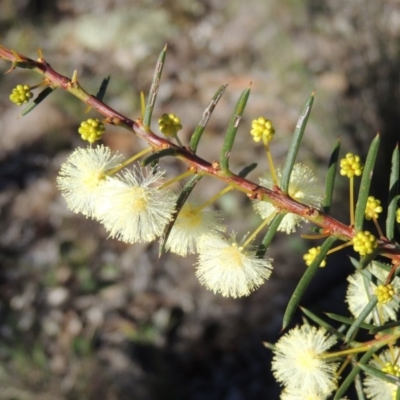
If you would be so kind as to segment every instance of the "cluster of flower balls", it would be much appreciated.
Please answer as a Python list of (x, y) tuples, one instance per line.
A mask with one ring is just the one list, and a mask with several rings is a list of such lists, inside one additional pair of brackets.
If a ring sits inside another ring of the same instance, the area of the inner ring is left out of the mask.
[[(322, 327), (317, 328), (306, 323), (291, 330), (279, 340), (274, 348), (274, 355), (272, 363), (272, 370), (275, 377), (284, 387), (280, 399), (285, 400), (324, 400), (330, 398), (331, 393), (338, 388), (340, 360), (352, 353), (348, 351), (330, 351), (337, 342), (337, 337)], [(369, 363), (369, 367), (381, 371), (393, 381), (383, 379), (377, 375), (367, 374), (363, 381), (363, 391), (370, 400), (391, 400), (396, 398), (398, 383), (400, 376), (400, 348), (389, 343), (388, 348), (379, 352)], [(358, 350), (355, 346), (351, 351), (356, 355)], [(348, 397), (341, 397), (342, 400), (348, 400)], [(360, 345), (360, 351), (364, 347)]]
[[(62, 165), (57, 181), (59, 187), (71, 210), (97, 220), (102, 223), (111, 237), (128, 243), (151, 242), (162, 236), (166, 225), (173, 219), (177, 198), (177, 193), (163, 184), (163, 172), (138, 167), (121, 169), (125, 160), (121, 154), (113, 154), (108, 147), (100, 146), (76, 149)], [(195, 202), (187, 202), (181, 210), (169, 235), (165, 248), (182, 256), (192, 253), (198, 252), (199, 260), (196, 271), (200, 281), (212, 290), (225, 296), (238, 297), (247, 295), (257, 288), (270, 276), (272, 267), (270, 258), (257, 258), (254, 251), (244, 249), (236, 241), (234, 235), (227, 239), (219, 234), (225, 230), (220, 217), (216, 211), (203, 209)]]
[[(172, 189), (163, 181), (164, 171), (150, 170), (137, 166), (129, 169), (130, 160), (104, 146), (100, 146), (76, 149), (62, 165), (57, 181), (70, 209), (102, 223), (111, 237), (129, 243), (150, 242), (162, 237), (169, 222), (176, 218), (165, 245), (166, 249), (183, 256), (193, 253), (198, 253), (196, 273), (201, 283), (216, 293), (232, 297), (247, 296), (269, 278), (272, 270), (272, 260), (267, 257), (258, 257), (256, 250), (251, 247), (252, 235), (249, 240), (237, 241), (234, 233), (227, 238), (223, 234), (226, 229), (218, 212), (207, 209), (200, 201), (186, 202), (176, 217), (177, 191)], [(327, 352), (337, 343), (337, 337), (322, 327), (317, 328), (304, 324), (291, 330), (275, 344), (272, 370), (276, 378), (284, 387), (281, 398), (286, 400), (305, 399), (326, 399), (338, 386), (339, 358), (352, 352)], [(351, 313), (357, 318), (370, 303), (372, 293), (376, 298), (376, 304), (365, 318), (364, 323), (381, 326), (390, 320), (396, 320), (399, 308), (400, 278), (396, 277), (387, 284), (390, 266), (374, 261), (367, 267), (350, 276), (346, 299)], [(388, 349), (382, 351), (370, 362), (370, 366), (396, 379), (393, 383), (371, 374), (364, 381), (364, 391), (370, 400), (390, 400), (398, 397), (398, 379), (400, 375), (400, 348), (389, 342)], [(287, 194), (293, 199), (314, 208), (320, 208), (322, 199), (315, 176), (309, 168), (302, 164), (294, 164)], [(282, 178), (282, 171), (274, 168), (268, 145), (274, 136), (275, 130), (270, 120), (260, 116), (252, 122), (251, 133), (255, 142), (262, 142), (266, 149), (272, 176), (260, 178), (260, 185), (270, 189), (279, 184)], [(102, 121), (90, 118), (82, 123), (78, 131), (83, 139), (92, 144), (101, 138), (106, 129)], [(369, 231), (359, 231), (349, 243), (362, 256), (373, 253), (377, 245), (377, 239)], [(349, 152), (340, 162), (340, 174), (350, 179), (363, 174), (363, 166), (359, 157)], [(168, 137), (174, 138), (180, 143), (176, 133), (182, 128), (180, 119), (173, 114), (164, 114), (159, 121), (160, 130)], [(255, 200), (252, 205), (263, 220), (269, 221), (281, 211), (269, 202)], [(9, 99), (17, 105), (28, 103), (33, 96), (30, 85), (16, 85)], [(289, 234), (305, 219), (295, 214), (285, 213), (278, 229)], [(383, 211), (379, 201), (370, 195), (366, 204), (365, 218), (373, 220), (376, 225), (379, 214)], [(311, 265), (320, 251), (320, 247), (313, 247), (303, 257), (307, 266)], [(396, 221), (400, 224), (400, 207), (396, 212)], [(351, 351), (358, 353), (357, 345)], [(326, 266), (326, 259), (319, 266)]]
[[(226, 238), (223, 234), (226, 229), (218, 212), (207, 208), (199, 201), (187, 201), (176, 217), (177, 192), (164, 182), (164, 173), (159, 170), (148, 170), (137, 165), (132, 168), (126, 166), (131, 163), (120, 154), (112, 152), (107, 146), (93, 146), (76, 149), (62, 166), (58, 179), (58, 185), (71, 210), (101, 222), (111, 237), (128, 243), (151, 242), (161, 237), (171, 219), (176, 218), (165, 245), (165, 249), (183, 256), (193, 253), (198, 253), (196, 272), (200, 282), (215, 292), (230, 297), (246, 296), (259, 287), (270, 276), (272, 269), (271, 259), (267, 257), (258, 257), (249, 240), (237, 241), (235, 233)], [(314, 174), (308, 166), (297, 162), (292, 169), (288, 193), (291, 198), (317, 209), (321, 207), (322, 196)], [(252, 122), (251, 134), (256, 142), (262, 141), (269, 152), (268, 146), (275, 132), (270, 120), (260, 117)], [(104, 132), (104, 124), (98, 120), (90, 119), (81, 124), (79, 131), (83, 138), (91, 143), (101, 137)], [(377, 244), (374, 236), (368, 232), (358, 232), (353, 242), (354, 249), (362, 255), (371, 253)], [(341, 162), (341, 174), (352, 178), (362, 173), (362, 165), (359, 156), (348, 154)], [(176, 137), (178, 130), (182, 128), (180, 121), (174, 114), (164, 114), (159, 121), (160, 129), (165, 135)], [(306, 219), (291, 213), (286, 213), (277, 229), (290, 234)], [(269, 220), (280, 211), (272, 203), (256, 200), (252, 204), (263, 220)], [(271, 166), (273, 173), (260, 178), (260, 185), (272, 189), (282, 179), (282, 171)], [(382, 208), (379, 201), (370, 197), (365, 216), (375, 219)], [(320, 251), (320, 247), (312, 247), (304, 257), (306, 264), (310, 265)], [(323, 259), (321, 267), (327, 263)]]
[[(222, 234), (226, 229), (218, 212), (207, 209), (199, 201), (187, 202), (175, 217), (178, 193), (165, 183), (163, 171), (146, 169), (137, 165), (131, 169), (125, 166), (130, 163), (121, 154), (113, 153), (108, 147), (100, 146), (76, 149), (62, 165), (58, 179), (58, 185), (70, 209), (101, 222), (111, 237), (130, 243), (154, 241), (162, 236), (168, 223), (176, 217), (175, 222), (166, 242), (166, 249), (183, 256), (192, 253), (198, 253), (196, 272), (200, 282), (210, 289), (225, 296), (236, 297), (247, 296), (269, 278), (272, 270), (271, 259), (258, 257), (251, 247), (236, 240), (235, 234), (227, 238)], [(281, 399), (326, 399), (338, 385), (337, 371), (339, 366), (334, 352), (331, 357), (327, 352), (338, 340), (323, 328), (316, 328), (306, 324), (290, 331), (278, 341), (274, 350), (272, 368), (275, 378), (284, 385)], [(381, 267), (373, 263), (365, 270), (383, 284), (377, 286), (369, 278), (367, 286), (363, 271), (350, 275), (346, 300), (352, 313), (356, 318), (362, 312), (370, 300), (370, 293), (376, 293), (378, 303), (364, 321), (380, 325), (390, 319), (396, 319), (399, 305), (395, 298), (400, 289), (400, 278), (395, 278), (389, 286), (384, 284), (387, 274)], [(292, 198), (310, 206), (320, 208), (322, 199), (315, 176), (309, 168), (302, 164), (295, 164), (291, 175), (289, 194)], [(395, 392), (395, 386), (370, 375), (365, 381), (365, 391), (371, 399), (383, 399)], [(399, 348), (383, 351), (371, 365), (391, 373), (400, 370), (398, 363)], [(362, 255), (370, 254), (376, 246), (376, 238), (368, 231), (357, 233), (352, 243), (355, 250)], [(362, 169), (359, 158), (348, 154), (341, 162), (341, 174), (351, 178), (361, 175)], [(264, 144), (268, 144), (274, 132), (269, 120), (258, 120), (253, 125), (252, 134), (256, 141), (263, 139)], [(293, 232), (304, 219), (294, 214), (286, 213), (278, 229), (287, 233)], [(256, 200), (253, 204), (256, 212), (265, 220), (279, 212), (272, 203)], [(367, 219), (377, 219), (382, 210), (379, 200), (369, 197), (365, 214)], [(311, 265), (321, 247), (312, 247), (304, 257), (306, 264)], [(259, 178), (262, 186), (272, 189), (275, 183), (272, 177)], [(88, 132), (93, 136), (93, 123), (89, 123), (81, 134)], [(274, 177), (279, 183), (283, 173), (277, 168)], [(164, 118), (163, 122), (167, 125), (170, 133), (171, 127)], [(325, 259), (320, 266), (325, 266)], [(174, 120), (175, 125), (181, 122)]]
[[(341, 353), (340, 349), (336, 351), (330, 351), (337, 342), (337, 337), (323, 327), (316, 328), (306, 323), (292, 329), (279, 340), (273, 348), (274, 356), (272, 363), (272, 370), (275, 377), (284, 387), (280, 399), (292, 400), (309, 399), (328, 399), (333, 391), (337, 389), (339, 381), (340, 358), (366, 351), (365, 347), (361, 344)], [(364, 323), (379, 327), (383, 325), (390, 320), (396, 321), (398, 317), (400, 285), (400, 278), (395, 277), (390, 285), (384, 285), (389, 273), (389, 267), (385, 270), (381, 264), (374, 261), (365, 270), (361, 270), (348, 277), (349, 284), (346, 299), (350, 310), (355, 318), (359, 316), (370, 302), (374, 293), (379, 301), (365, 319)], [(395, 378), (391, 381), (382, 380), (379, 375), (367, 374), (363, 382), (363, 390), (369, 399), (378, 400), (391, 400), (395, 398), (398, 386), (396, 382), (400, 376), (400, 348), (390, 343), (387, 348), (387, 341), (383, 340), (381, 346), (378, 339), (375, 346), (385, 348), (381, 351), (369, 362), (369, 366)], [(383, 284), (376, 286), (373, 279)]]

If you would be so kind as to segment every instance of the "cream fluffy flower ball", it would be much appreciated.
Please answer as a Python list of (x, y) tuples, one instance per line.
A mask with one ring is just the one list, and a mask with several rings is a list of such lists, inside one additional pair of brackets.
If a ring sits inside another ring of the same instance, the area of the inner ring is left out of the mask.
[(77, 213), (80, 213), (93, 218), (101, 186), (104, 184), (107, 178), (107, 172), (121, 164), (124, 158), (121, 154), (113, 154), (109, 148), (104, 146), (96, 146), (98, 147), (77, 148), (67, 159), (62, 165), (57, 179), (58, 187), (67, 202), (68, 208)]
[(233, 236), (228, 240), (221, 236), (215, 235), (204, 235), (200, 240), (198, 248), (199, 255), (196, 267), (196, 274), (200, 282), (215, 293), (219, 293), (226, 297), (238, 297), (247, 296), (265, 282), (270, 276), (272, 269), (271, 259), (265, 258), (257, 258), (255, 252), (244, 248), (239, 245)]
[(334, 336), (330, 335), (323, 327), (318, 328), (305, 324), (291, 330), (277, 341), (272, 364), (272, 370), (276, 379), (284, 385), (287, 393), (299, 392), (306, 398), (309, 396), (319, 396), (323, 398), (328, 395), (336, 388), (337, 380), (336, 372), (338, 364), (322, 358), (325, 352), (333, 346), (337, 340)]
[(161, 188), (163, 172), (152, 173), (138, 167), (132, 170), (126, 170), (115, 178), (108, 179), (102, 186), (97, 204), (95, 217), (103, 224), (112, 237), (128, 243), (145, 242), (152, 241), (161, 235), (166, 225), (172, 219), (177, 197), (173, 190)]
[(203, 235), (221, 232), (225, 231), (225, 227), (221, 223), (222, 218), (220, 216), (216, 211), (199, 208), (199, 202), (186, 202), (180, 211), (167, 240), (166, 249), (183, 256), (197, 252), (198, 243)]

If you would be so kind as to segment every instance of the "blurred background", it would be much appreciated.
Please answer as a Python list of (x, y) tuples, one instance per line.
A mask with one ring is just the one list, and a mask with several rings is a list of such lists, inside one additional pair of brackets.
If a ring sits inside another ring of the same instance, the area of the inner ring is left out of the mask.
[[(76, 146), (85, 146), (76, 131), (81, 121), (96, 114), (70, 95), (56, 92), (27, 116), (18, 118), (22, 110), (7, 100), (12, 88), (20, 83), (37, 84), (41, 78), (31, 72), (18, 70), (4, 76), (11, 64), (0, 61), (0, 289), (0, 400), (62, 399), (149, 400), (157, 399), (226, 400), (278, 399), (280, 390), (270, 372), (271, 355), (261, 341), (277, 341), (286, 304), (305, 267), (301, 257), (311, 245), (297, 235), (278, 234), (267, 254), (275, 260), (272, 278), (250, 297), (237, 300), (223, 298), (200, 286), (194, 274), (195, 257), (182, 258), (168, 253), (158, 259), (158, 243), (129, 245), (108, 238), (100, 224), (70, 212), (56, 187), (56, 178), (61, 164)], [(0, 43), (35, 59), (38, 47), (55, 70), (70, 77), (76, 69), (82, 86), (95, 94), (103, 78), (112, 75), (105, 101), (112, 107), (132, 118), (140, 117), (139, 93), (148, 91), (157, 57), (166, 42), (168, 53), (154, 115), (153, 129), (158, 132), (156, 121), (163, 112), (178, 113), (184, 126), (181, 138), (186, 144), (214, 92), (221, 84), (230, 83), (212, 116), (198, 152), (209, 161), (217, 159), (226, 126), (240, 93), (252, 82), (252, 91), (230, 161), (234, 172), (255, 161), (259, 166), (249, 177), (255, 181), (268, 169), (263, 149), (250, 140), (250, 121), (262, 115), (273, 120), (277, 133), (271, 146), (277, 164), (283, 162), (298, 117), (312, 89), (317, 93), (299, 159), (315, 169), (322, 186), (329, 156), (339, 136), (343, 152), (356, 151), (365, 159), (370, 141), (380, 131), (382, 142), (372, 195), (386, 201), (391, 153), (399, 138), (400, 2), (395, 0), (370, 1), (314, 0), (229, 1), (113, 0), (80, 1), (76, 0), (1, 0), (0, 5)], [(338, 254), (318, 274), (302, 304), (316, 311), (342, 312), (346, 277), (351, 271), (347, 256)], [(227, 223), (240, 237), (260, 224), (244, 194), (229, 193), (217, 204)], [(130, 156), (146, 145), (124, 130), (108, 126), (103, 143)], [(338, 178), (333, 215), (348, 223), (347, 182)], [(203, 179), (194, 194), (206, 200), (223, 186), (215, 180)], [(163, 162), (172, 177), (186, 168), (173, 159)]]

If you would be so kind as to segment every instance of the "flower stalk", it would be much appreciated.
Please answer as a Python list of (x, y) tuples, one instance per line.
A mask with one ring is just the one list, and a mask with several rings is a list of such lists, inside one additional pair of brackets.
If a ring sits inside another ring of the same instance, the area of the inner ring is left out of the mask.
[[(344, 241), (352, 240), (355, 234), (355, 230), (352, 226), (348, 226), (320, 211), (294, 200), (279, 188), (269, 189), (260, 186), (231, 172), (227, 173), (228, 164), (226, 159), (224, 169), (220, 169), (219, 163), (211, 163), (192, 153), (189, 149), (180, 147), (157, 135), (149, 127), (144, 125), (141, 119), (133, 120), (118, 112), (83, 89), (77, 79), (73, 80), (55, 71), (41, 55), (36, 61), (0, 45), (0, 59), (12, 62), (9, 72), (16, 68), (30, 69), (45, 77), (50, 86), (61, 89), (68, 92), (101, 114), (106, 117), (105, 123), (125, 128), (147, 142), (155, 151), (170, 148), (176, 150), (176, 157), (188, 165), (193, 171), (217, 178), (236, 189), (245, 193), (252, 199), (267, 200), (280, 209), (300, 216), (322, 228), (328, 233)], [(394, 244), (384, 238), (378, 239), (378, 245), (383, 255), (395, 261), (400, 262), (400, 246)], [(243, 112), (242, 105), (246, 102), (250, 89), (247, 89), (238, 105), (239, 113)], [(307, 105), (302, 115), (302, 120), (308, 118), (311, 105)], [(234, 131), (237, 127), (237, 120), (232, 117), (231, 126)], [(231, 146), (230, 141), (227, 146)]]

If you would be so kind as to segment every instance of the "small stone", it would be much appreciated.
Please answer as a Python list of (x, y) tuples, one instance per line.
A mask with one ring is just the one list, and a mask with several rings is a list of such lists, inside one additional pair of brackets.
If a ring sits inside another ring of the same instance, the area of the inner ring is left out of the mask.
[(58, 307), (65, 303), (68, 298), (69, 298), (69, 291), (64, 287), (51, 288), (47, 295), (47, 302), (50, 306), (54, 307)]

